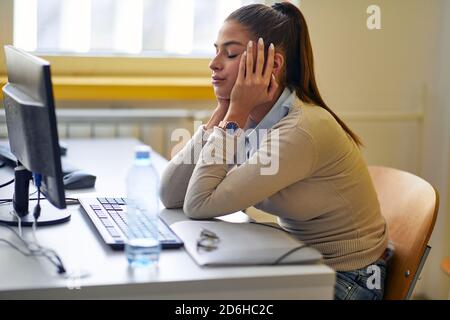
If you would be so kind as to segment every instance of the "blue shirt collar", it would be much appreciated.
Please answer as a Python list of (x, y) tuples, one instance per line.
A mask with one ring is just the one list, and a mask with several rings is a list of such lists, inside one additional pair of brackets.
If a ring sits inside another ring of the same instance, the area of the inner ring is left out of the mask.
[(254, 128), (253, 130), (249, 130), (248, 136), (252, 134), (256, 134), (258, 129), (269, 129), (279, 122), (282, 118), (288, 114), (297, 95), (286, 87), (275, 104), (262, 120), (256, 125), (252, 122), (247, 129)]
[[(295, 101), (296, 97), (296, 93), (292, 91), (287, 88), (285, 88), (277, 101), (271, 109), (261, 121), (256, 125), (252, 122), (246, 129), (245, 139), (247, 152), (247, 156), (250, 157), (259, 147), (261, 136), (257, 133), (261, 130), (267, 130), (272, 127), (288, 114)], [(256, 145), (253, 143), (256, 142)], [(249, 129), (253, 128), (253, 130)]]

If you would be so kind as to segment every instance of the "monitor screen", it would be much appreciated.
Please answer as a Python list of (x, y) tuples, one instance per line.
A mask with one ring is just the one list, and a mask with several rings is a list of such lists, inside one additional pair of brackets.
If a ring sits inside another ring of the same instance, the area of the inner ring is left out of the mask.
[[(16, 157), (18, 162), (18, 167), (22, 167), (31, 173), (41, 175), (42, 179), (41, 189), (46, 198), (53, 206), (62, 209), (66, 206), (57, 127), (49, 62), (12, 46), (5, 46), (8, 82), (2, 89), (9, 142), (11, 151)], [(41, 224), (48, 224), (60, 221), (61, 216), (46, 217), (51, 220), (46, 222), (45, 212), (42, 211)], [(16, 186), (14, 198), (19, 190)], [(16, 185), (18, 181), (16, 172)], [(21, 215), (26, 216), (23, 211)], [(0, 215), (0, 219), (5, 218)]]

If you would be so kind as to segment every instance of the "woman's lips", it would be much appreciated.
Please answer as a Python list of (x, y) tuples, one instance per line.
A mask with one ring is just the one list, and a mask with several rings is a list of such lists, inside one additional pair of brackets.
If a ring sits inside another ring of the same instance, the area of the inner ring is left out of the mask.
[(225, 79), (213, 76), (211, 79), (212, 84), (215, 85), (220, 85), (224, 83), (225, 81)]

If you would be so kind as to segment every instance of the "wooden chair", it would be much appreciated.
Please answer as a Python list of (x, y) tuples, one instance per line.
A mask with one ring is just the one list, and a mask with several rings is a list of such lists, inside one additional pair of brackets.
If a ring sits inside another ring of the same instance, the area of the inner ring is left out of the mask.
[(387, 222), (389, 233), (389, 237), (395, 248), (394, 254), (390, 261), (386, 278), (384, 299), (392, 300), (409, 299), (411, 295), (424, 263), (431, 248), (427, 244), (435, 224), (439, 205), (439, 195), (432, 185), (423, 179), (413, 174), (392, 168), (376, 166), (369, 166), (369, 171), (375, 187), (381, 207), (381, 211)]

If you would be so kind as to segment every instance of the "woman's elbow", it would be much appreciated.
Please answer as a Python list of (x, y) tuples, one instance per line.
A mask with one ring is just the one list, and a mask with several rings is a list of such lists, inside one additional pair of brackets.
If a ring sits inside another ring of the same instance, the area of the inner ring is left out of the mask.
[(201, 206), (196, 205), (194, 202), (187, 199), (185, 199), (183, 206), (183, 211), (186, 216), (192, 219), (198, 219), (198, 220), (207, 218), (204, 211), (201, 207)]
[(184, 201), (183, 207), (183, 211), (186, 216), (192, 219), (198, 219), (195, 213), (197, 212), (195, 211), (193, 207), (189, 201)]
[(159, 193), (160, 199), (165, 208), (170, 209), (182, 208), (183, 206), (183, 201), (179, 201), (179, 199), (175, 199), (173, 195), (174, 195), (174, 193), (169, 191), (167, 185), (168, 184), (162, 184), (160, 188)]

